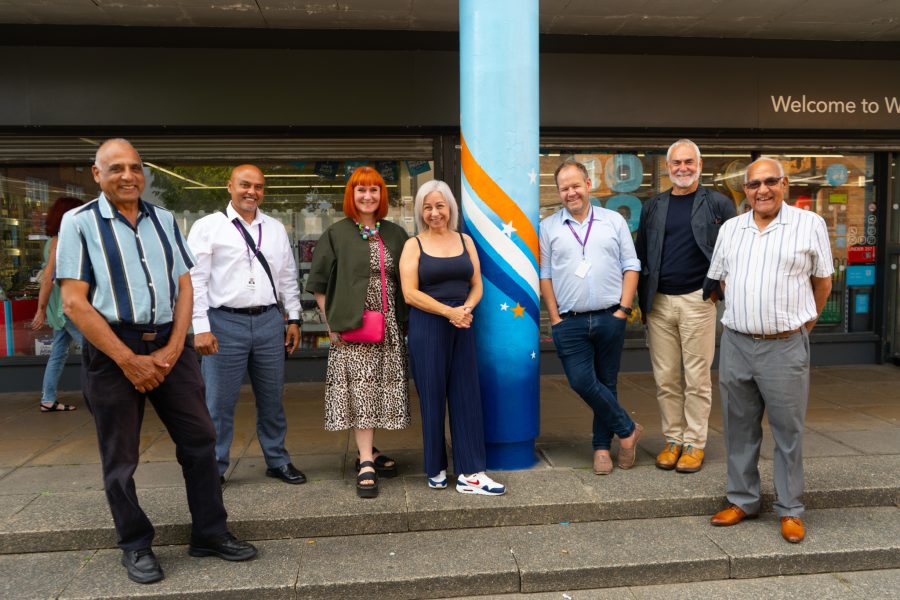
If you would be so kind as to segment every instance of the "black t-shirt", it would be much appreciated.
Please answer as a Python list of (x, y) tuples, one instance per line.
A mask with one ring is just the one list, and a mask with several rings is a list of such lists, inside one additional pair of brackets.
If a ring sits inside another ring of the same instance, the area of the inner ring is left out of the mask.
[(691, 224), (691, 214), (696, 192), (685, 195), (670, 194), (661, 259), (661, 266), (657, 292), (673, 295), (680, 295), (693, 292), (701, 288), (710, 265), (708, 260), (695, 241)]

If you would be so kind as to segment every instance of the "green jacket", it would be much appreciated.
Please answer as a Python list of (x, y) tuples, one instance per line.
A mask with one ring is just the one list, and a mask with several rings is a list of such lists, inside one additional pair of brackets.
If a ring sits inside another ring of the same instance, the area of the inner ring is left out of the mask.
[[(355, 223), (350, 219), (344, 219), (331, 225), (320, 238), (315, 248), (311, 268), (305, 289), (309, 294), (322, 293), (326, 295), (325, 305), (327, 322), (332, 331), (341, 332), (361, 327), (370, 272), (369, 255), (369, 241), (363, 240)], [(408, 235), (402, 227), (388, 221), (382, 220), (380, 233), (387, 249), (393, 258), (395, 267), (393, 277), (395, 284), (395, 309), (398, 322), (402, 323), (407, 320), (408, 309), (403, 297), (399, 279), (399, 259)]]

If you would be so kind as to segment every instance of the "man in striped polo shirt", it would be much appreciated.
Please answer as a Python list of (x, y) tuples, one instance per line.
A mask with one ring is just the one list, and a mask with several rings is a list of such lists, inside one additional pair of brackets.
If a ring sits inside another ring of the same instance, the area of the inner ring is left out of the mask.
[(819, 215), (783, 203), (788, 182), (781, 163), (771, 158), (760, 158), (747, 167), (744, 186), (751, 211), (725, 222), (719, 234), (708, 274), (709, 279), (720, 280), (725, 293), (724, 332), (721, 338), (719, 376), (727, 454), (727, 496), (730, 506), (711, 517), (712, 526), (729, 526), (757, 516), (760, 508), (760, 483), (758, 460), (762, 437), (761, 418), (766, 410), (775, 446), (774, 460), (775, 510), (781, 521), (783, 539), (797, 544), (805, 537), (801, 497), (803, 490), (802, 440), (809, 385), (809, 335), (831, 291), (832, 255), (825, 222)]
[(196, 355), (190, 346), (185, 347), (193, 300), (189, 270), (194, 261), (171, 212), (141, 200), (145, 177), (140, 156), (128, 141), (115, 138), (100, 145), (91, 171), (102, 192), (97, 199), (66, 214), (60, 227), (55, 277), (59, 278), (65, 314), (83, 334), (82, 386), (85, 400), (96, 424), (105, 490), (115, 524), (119, 545), (123, 550), (122, 562), (130, 579), (139, 583), (154, 583), (164, 576), (151, 547), (155, 530), (138, 503), (133, 476), (138, 463), (141, 425), (147, 397), (172, 437), (186, 483), (188, 502), (193, 521), (189, 554), (196, 556), (214, 555), (227, 560), (247, 560), (257, 555), (254, 546), (237, 540), (228, 532), (215, 454), (215, 432), (204, 402), (204, 388)]

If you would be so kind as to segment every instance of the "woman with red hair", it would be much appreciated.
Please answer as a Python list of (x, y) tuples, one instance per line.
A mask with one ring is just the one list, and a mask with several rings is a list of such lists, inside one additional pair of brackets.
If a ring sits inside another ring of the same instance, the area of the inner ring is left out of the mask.
[(54, 280), (57, 238), (63, 216), (66, 212), (83, 204), (80, 199), (64, 196), (57, 199), (50, 208), (46, 218), (45, 233), (49, 237), (44, 247), (44, 260), (45, 266), (42, 272), (37, 310), (32, 321), (32, 327), (35, 331), (48, 324), (53, 328), (54, 332), (50, 355), (44, 374), (40, 407), (41, 412), (62, 412), (75, 410), (76, 406), (59, 403), (57, 399), (57, 387), (68, 355), (70, 343), (74, 340), (80, 346), (82, 342), (82, 334), (63, 314), (59, 285)]
[[(375, 498), (378, 493), (378, 476), (393, 477), (397, 472), (396, 462), (381, 453), (373, 445), (375, 428), (395, 430), (409, 426), (408, 383), (405, 341), (400, 328), (407, 320), (407, 309), (399, 283), (398, 261), (408, 235), (403, 228), (384, 219), (388, 211), (388, 193), (383, 179), (377, 171), (369, 167), (359, 167), (351, 175), (345, 189), (343, 210), (347, 218), (334, 223), (323, 234), (316, 245), (306, 290), (315, 295), (320, 311), (325, 317), (331, 341), (326, 378), (325, 411), (325, 429), (331, 431), (353, 429), (359, 455), (357, 466), (357, 495), (364, 498)], [(352, 341), (362, 339), (361, 328), (371, 332), (368, 322), (373, 312), (383, 314), (383, 335), (370, 336), (368, 341)], [(367, 323), (363, 328), (365, 311)]]

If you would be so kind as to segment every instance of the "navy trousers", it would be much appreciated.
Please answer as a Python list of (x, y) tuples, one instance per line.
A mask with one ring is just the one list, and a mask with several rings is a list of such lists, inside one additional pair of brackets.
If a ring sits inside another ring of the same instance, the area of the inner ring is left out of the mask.
[(475, 334), (473, 329), (458, 329), (443, 317), (412, 308), (410, 309), (408, 343), (411, 368), (420, 400), (422, 419), (425, 473), (431, 477), (448, 468), (445, 435), (445, 411), (448, 403), (454, 467), (457, 474), (472, 474), (485, 470), (485, 450), (483, 416), (478, 377), (475, 347)]

